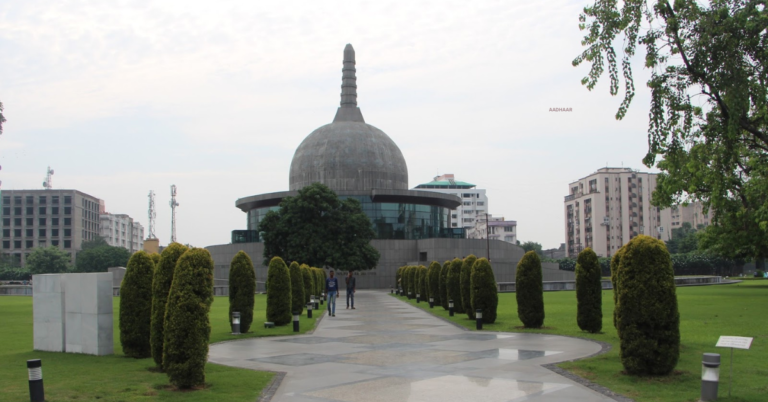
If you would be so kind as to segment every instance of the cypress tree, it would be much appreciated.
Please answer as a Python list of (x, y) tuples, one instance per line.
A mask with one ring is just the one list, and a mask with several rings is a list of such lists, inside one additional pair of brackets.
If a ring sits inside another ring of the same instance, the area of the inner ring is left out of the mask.
[(229, 312), (228, 319), (231, 327), (232, 312), (240, 312), (240, 329), (241, 333), (247, 333), (253, 321), (253, 314), (255, 302), (256, 280), (255, 273), (252, 261), (248, 255), (243, 251), (239, 251), (235, 256), (231, 262), (229, 274)]
[(447, 282), (448, 272), (451, 264), (451, 260), (446, 260), (441, 268), (439, 280), (439, 289), (441, 300), (442, 307), (446, 310), (450, 309), (449, 308), (449, 302), (448, 304), (449, 297), (448, 293)]
[(403, 279), (402, 277), (403, 285), (403, 289), (405, 294), (408, 299), (411, 299), (410, 276), (411, 266), (405, 266), (403, 270)]
[(402, 286), (401, 280), (402, 278), (402, 272), (404, 268), (402, 266), (398, 268), (396, 272), (396, 289), (400, 289)]
[(679, 316), (674, 275), (670, 256), (663, 241), (644, 235), (635, 236), (625, 247), (618, 270), (618, 311), (616, 316), (620, 341), (620, 357), (625, 370), (632, 375), (666, 375), (672, 372), (678, 362), (680, 350)]
[(156, 268), (161, 259), (161, 255), (158, 253), (151, 253), (149, 255), (155, 265)]
[(276, 326), (289, 324), (292, 319), (292, 297), (291, 278), (288, 268), (280, 257), (273, 257), (269, 264), (266, 284), (267, 288), (267, 321), (273, 322)]
[(412, 266), (410, 267), (409, 276), (409, 286), (412, 293), (412, 297), (414, 297), (415, 299), (417, 293), (419, 293), (418, 286), (418, 267), (416, 266)]
[(498, 297), (496, 280), (490, 262), (485, 258), (480, 258), (475, 261), (471, 269), (470, 284), (470, 297), (472, 310), (481, 309), (483, 323), (494, 324), (497, 317)]
[(309, 266), (305, 264), (300, 265), (301, 270), (304, 284), (304, 306), (310, 302), (310, 297), (313, 293), (315, 289), (314, 279)]
[(164, 337), (164, 322), (166, 311), (166, 307), (168, 296), (171, 286), (177, 261), (189, 248), (179, 243), (174, 242), (164, 249), (162, 255), (158, 254), (160, 261), (155, 266), (152, 282), (152, 310), (150, 343), (152, 356), (157, 366), (162, 368)]
[(591, 333), (598, 333), (602, 328), (602, 297), (601, 270), (597, 255), (591, 248), (585, 248), (578, 256), (575, 272), (576, 276), (577, 318), (577, 324), (583, 331), (587, 331)]
[(292, 300), (292, 312), (299, 312), (299, 314), (303, 313), (304, 302), (305, 298), (304, 291), (304, 285), (303, 276), (299, 264), (295, 261), (290, 264), (289, 270), (291, 282)]
[(545, 314), (544, 310), (543, 293), (541, 261), (538, 255), (535, 251), (529, 251), (523, 257), (517, 265), (516, 280), (516, 298), (518, 306), (518, 315), (521, 321), (526, 328), (541, 328), (544, 322)]
[(461, 268), (460, 277), (461, 300), (464, 310), (468, 316), (468, 318), (474, 320), (475, 318), (475, 309), (472, 308), (471, 289), (471, 275), (472, 269), (477, 259), (477, 257), (473, 255), (469, 255), (463, 260)]
[(458, 314), (463, 314), (465, 311), (462, 303), (461, 286), (460, 282), (461, 278), (462, 259), (456, 258), (451, 261), (447, 277), (447, 288), (449, 299), (454, 301), (454, 312)]
[(419, 267), (419, 292), (421, 296), (421, 301), (428, 301), (429, 295), (429, 290), (427, 272), (427, 268), (421, 264)]
[(430, 263), (428, 270), (428, 297), (432, 297), (435, 305), (439, 306), (442, 305), (440, 296), (439, 287), (440, 273), (441, 267), (439, 263), (435, 261)]
[(205, 365), (207, 361), (211, 327), (209, 317), (210, 307), (213, 301), (213, 276), (214, 264), (209, 252), (201, 248), (193, 248), (184, 253), (178, 260), (168, 298), (165, 320), (163, 365), (172, 384), (182, 389), (190, 388), (203, 385), (205, 381)]
[(138, 251), (132, 255), (128, 262), (125, 276), (120, 287), (120, 306), (119, 317), (120, 339), (124, 354), (129, 357), (138, 358), (146, 358), (151, 356), (150, 334), (152, 311), (152, 284), (154, 269), (154, 264), (149, 254), (143, 251)]
[(618, 306), (618, 296), (619, 280), (618, 276), (619, 272), (619, 267), (621, 263), (621, 258), (625, 249), (626, 245), (620, 248), (612, 258), (610, 264), (614, 306), (613, 319), (614, 327), (618, 330), (617, 316)]
[(320, 297), (321, 295), (325, 290), (325, 285), (324, 276), (322, 272), (321, 273), (322, 269), (318, 268), (314, 268), (314, 269), (316, 292), (315, 296)]

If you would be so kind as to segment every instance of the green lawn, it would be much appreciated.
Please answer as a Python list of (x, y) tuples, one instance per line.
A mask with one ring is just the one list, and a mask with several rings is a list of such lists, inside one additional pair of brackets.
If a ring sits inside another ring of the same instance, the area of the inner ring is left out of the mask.
[[(701, 357), (704, 352), (721, 353), (720, 400), (731, 401), (768, 401), (768, 364), (768, 315), (765, 310), (768, 299), (768, 282), (750, 281), (739, 284), (712, 286), (680, 287), (677, 292), (681, 322), (681, 356), (675, 373), (668, 377), (634, 377), (625, 375), (619, 357), (619, 340), (612, 322), (613, 306), (612, 291), (603, 291), (603, 334), (583, 333), (576, 324), (576, 295), (573, 291), (545, 292), (545, 328), (536, 330), (523, 329), (516, 312), (517, 308), (514, 292), (499, 294), (498, 318), (495, 324), (484, 324), (484, 330), (493, 331), (546, 333), (586, 338), (610, 343), (613, 347), (608, 353), (579, 361), (563, 363), (559, 366), (637, 401), (697, 401), (700, 393)], [(720, 335), (755, 337), (751, 350), (734, 350), (732, 397), (727, 397), (730, 349), (714, 348)], [(430, 310), (427, 303), (421, 302), (418, 307), (470, 329), (475, 330), (475, 322), (467, 319), (466, 315), (448, 317), (448, 312), (437, 306)], [(399, 298), (415, 305), (415, 300), (408, 301), (403, 297)]]
[[(33, 351), (32, 297), (4, 296), (0, 298), (0, 400), (4, 401), (29, 401), (26, 359), (42, 359), (46, 397), (47, 402), (66, 401), (202, 401), (253, 402), (273, 377), (272, 373), (234, 368), (212, 364), (206, 365), (206, 381), (209, 385), (206, 389), (190, 392), (178, 392), (169, 389), (166, 374), (149, 371), (154, 365), (153, 359), (131, 359), (123, 356), (119, 340), (118, 323), (119, 298), (114, 298), (115, 330), (114, 335), (115, 355), (101, 357), (85, 355)], [(266, 295), (256, 295), (253, 332), (236, 337), (230, 334), (228, 319), (228, 298), (216, 297), (211, 309), (211, 343), (257, 336), (293, 334), (291, 325), (264, 330)], [(307, 319), (305, 311), (300, 324), (303, 333), (314, 328), (316, 319)]]

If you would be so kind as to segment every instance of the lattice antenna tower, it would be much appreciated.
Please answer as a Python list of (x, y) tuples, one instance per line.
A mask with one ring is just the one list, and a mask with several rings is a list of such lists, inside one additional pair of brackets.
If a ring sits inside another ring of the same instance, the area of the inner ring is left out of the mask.
[(171, 233), (171, 243), (176, 242), (176, 220), (175, 209), (180, 205), (176, 200), (177, 189), (176, 185), (171, 185), (171, 198), (170, 205), (172, 210)]
[(52, 177), (54, 173), (54, 170), (49, 166), (48, 165), (46, 178), (43, 183), (43, 187), (48, 190), (52, 189)]
[(149, 199), (148, 219), (149, 223), (149, 229), (148, 227), (149, 232), (148, 239), (156, 239), (155, 230), (156, 213), (155, 208), (155, 194), (153, 190), (150, 190), (148, 197)]

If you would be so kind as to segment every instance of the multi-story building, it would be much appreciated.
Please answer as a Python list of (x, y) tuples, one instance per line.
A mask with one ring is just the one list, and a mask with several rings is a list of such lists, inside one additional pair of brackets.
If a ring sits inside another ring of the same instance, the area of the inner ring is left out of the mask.
[(57, 246), (68, 252), (73, 263), (83, 241), (92, 240), (99, 234), (99, 207), (101, 200), (90, 195), (74, 190), (42, 189), (44, 190), (2, 190), (2, 252), (24, 267), (28, 254), (36, 247)]
[(564, 207), (565, 220), (566, 256), (576, 257), (580, 251), (588, 247), (592, 248), (599, 256), (610, 257), (632, 238), (640, 234), (652, 236), (667, 242), (671, 236), (671, 230), (681, 226), (683, 222), (690, 222), (695, 227), (709, 224), (709, 214), (704, 214), (701, 203), (695, 203), (685, 206), (662, 209), (651, 205), (651, 197), (656, 185), (656, 174), (639, 172), (628, 168), (615, 168), (605, 167), (590, 175), (569, 184), (569, 195), (565, 196)]
[(488, 201), (485, 189), (477, 189), (476, 185), (454, 180), (454, 174), (446, 174), (435, 177), (433, 181), (428, 183), (417, 185), (416, 189), (455, 195), (461, 198), (462, 204), (450, 213), (450, 226), (454, 228), (463, 228), (468, 231), (473, 228), (478, 220), (484, 220), (488, 209)]
[(517, 222), (505, 220), (504, 217), (495, 217), (489, 214), (488, 216), (480, 216), (475, 221), (475, 226), (467, 231), (467, 238), (472, 239), (484, 239), (499, 240), (513, 244), (517, 244), (517, 232), (516, 230)]
[(117, 214), (105, 213), (100, 216), (100, 236), (105, 239), (108, 244), (112, 246), (126, 248), (132, 253), (136, 252), (143, 249), (144, 227), (138, 222), (133, 220), (129, 215), (123, 214)]

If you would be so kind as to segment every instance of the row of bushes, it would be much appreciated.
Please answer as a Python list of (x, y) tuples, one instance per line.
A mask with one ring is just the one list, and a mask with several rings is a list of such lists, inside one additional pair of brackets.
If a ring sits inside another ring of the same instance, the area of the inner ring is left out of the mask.
[(273, 257), (269, 264), (266, 284), (267, 290), (267, 320), (277, 325), (285, 325), (291, 322), (293, 313), (301, 314), (305, 305), (309, 302), (311, 295), (320, 296), (325, 290), (325, 281), (326, 275), (325, 270), (294, 262), (287, 266), (281, 257)]
[(430, 264), (429, 269), (423, 266), (404, 266), (399, 268), (396, 273), (396, 279), (399, 288), (406, 294), (409, 299), (417, 295), (425, 300), (432, 299), (433, 303), (449, 310), (449, 301), (453, 301), (454, 312), (460, 314), (467, 314), (469, 319), (474, 319), (476, 310), (481, 309), (483, 313), (483, 323), (495, 323), (498, 300), (496, 281), (489, 262), (486, 258), (477, 259), (473, 254), (465, 258), (447, 261), (442, 265), (435, 261)]
[(21, 281), (30, 280), (32, 276), (31, 272), (26, 268), (14, 267), (0, 267), (0, 281)]
[[(679, 276), (684, 275), (731, 275), (734, 269), (743, 265), (743, 261), (733, 260), (720, 256), (697, 252), (681, 254), (670, 254), (671, 261), (674, 274)], [(554, 262), (558, 264), (560, 270), (572, 271), (576, 271), (577, 259), (571, 258), (564, 258), (560, 259), (544, 259), (543, 262)], [(599, 257), (598, 262), (602, 276), (611, 276), (611, 258)]]

